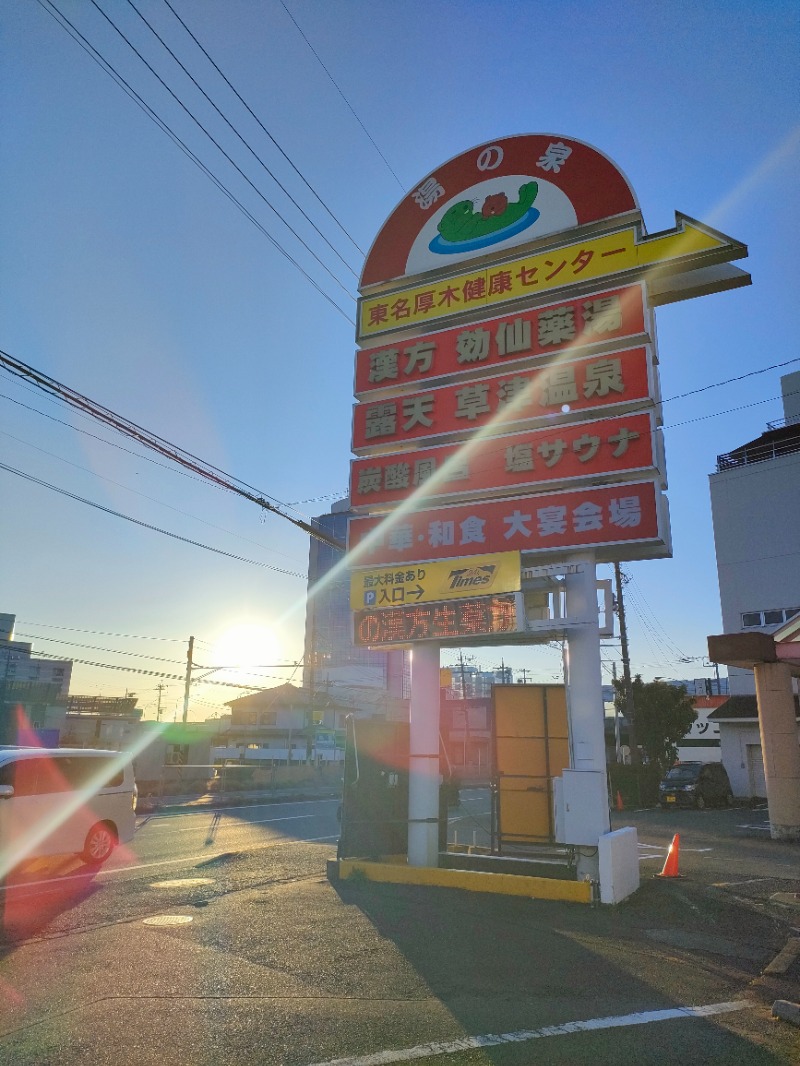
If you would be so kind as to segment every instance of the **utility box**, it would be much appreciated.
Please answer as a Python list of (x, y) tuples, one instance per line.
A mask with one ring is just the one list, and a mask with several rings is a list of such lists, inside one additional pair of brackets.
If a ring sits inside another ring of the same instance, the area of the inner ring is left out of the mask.
[(554, 800), (555, 840), (559, 843), (597, 847), (601, 836), (610, 830), (610, 822), (605, 773), (598, 771), (564, 769), (560, 778), (554, 778)]
[(408, 833), (408, 790), (409, 728), (407, 723), (355, 718), (348, 714), (346, 721), (346, 740), (340, 835), (336, 858), (365, 858), (374, 860), (406, 853)]

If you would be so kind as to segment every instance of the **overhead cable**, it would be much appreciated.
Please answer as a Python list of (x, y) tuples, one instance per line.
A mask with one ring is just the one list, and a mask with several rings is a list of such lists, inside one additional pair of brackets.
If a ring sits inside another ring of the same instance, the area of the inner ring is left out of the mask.
[(126, 0), (136, 13), (207, 101), (275, 183), (303, 216), (319, 236), (351, 274), (357, 279), (357, 274), (288, 190), (210, 96), (199, 83), (153, 26), (141, 12), (132, 0)]
[(220, 68), (168, 0), (163, 1), (186, 32), (265, 134), (338, 227), (362, 256), (367, 255), (302, 173), (279, 143)]
[[(351, 292), (287, 221), (217, 140), (194, 114), (188, 106), (167, 83), (105, 11), (96, 0), (89, 1), (147, 68), (186, 114), (205, 135), (264, 203), (303, 246), (329, 276), (352, 300), (356, 299)], [(345, 263), (355, 278), (355, 272)]]
[(281, 5), (329, 79), (379, 155), (402, 190), (405, 191), (405, 187), (400, 179), (393, 169), (385, 156), (350, 103), (342, 90), (332, 75), (284, 2), (280, 0)]
[(185, 537), (144, 522), (68, 491), (4, 463), (0, 463), (0, 468), (17, 475), (24, 479), (111, 515), (123, 519), (139, 526), (162, 534), (171, 538), (238, 561), (268, 569), (289, 576), (303, 578), (305, 575), (280, 569), (269, 564), (239, 556)]
[(18, 624), (26, 626), (32, 626), (38, 628), (49, 628), (69, 632), (116, 637), (127, 639), (146, 640), (153, 640), (165, 642), (171, 642), (186, 643), (186, 637), (181, 637), (173, 638), (157, 636), (151, 636), (101, 631), (88, 630), (51, 624), (33, 622), (22, 620), (18, 620)]
[(0, 349), (0, 364), (16, 376), (30, 382), (48, 394), (55, 395), (71, 406), (93, 417), (124, 435), (153, 450), (206, 479), (235, 493), (288, 521), (310, 535), (336, 549), (344, 550), (344, 544), (308, 523), (285, 513), (278, 501), (272, 503), (258, 490), (160, 437), (17, 359)]
[[(260, 548), (265, 547), (255, 541), (236, 532), (217, 525), (199, 517), (139, 491), (111, 478), (106, 477), (91, 469), (16, 436), (0, 429), (1, 434), (77, 469), (123, 489), (140, 497), (214, 529), (243, 540)], [(276, 552), (272, 549), (265, 549), (271, 552), (290, 558), (286, 553)]]
[(320, 295), (347, 321), (354, 326), (355, 322), (259, 221), (252, 213), (146, 102), (100, 53), (88, 41), (56, 6), (52, 0), (37, 0), (41, 7), (57, 21), (90, 56), (185, 154), (267, 239), (281, 255), (297, 269)]
[[(92, 667), (109, 669), (178, 681), (185, 681), (185, 675), (174, 675), (132, 667), (74, 659), (64, 659), (64, 657), (44, 652), (38, 652), (36, 657), (58, 661), (75, 663)], [(213, 685), (251, 691), (261, 691), (262, 686), (241, 685), (230, 682), (207, 680), (200, 682), (194, 682), (206, 685)]]

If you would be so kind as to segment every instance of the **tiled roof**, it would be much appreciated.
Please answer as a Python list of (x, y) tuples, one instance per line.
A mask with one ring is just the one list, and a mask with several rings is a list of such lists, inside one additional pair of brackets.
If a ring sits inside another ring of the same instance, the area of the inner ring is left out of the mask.
[[(707, 716), (709, 720), (749, 720), (758, 721), (757, 699), (755, 695), (736, 695), (730, 697), (727, 701)], [(800, 718), (800, 698), (795, 695), (796, 715)]]

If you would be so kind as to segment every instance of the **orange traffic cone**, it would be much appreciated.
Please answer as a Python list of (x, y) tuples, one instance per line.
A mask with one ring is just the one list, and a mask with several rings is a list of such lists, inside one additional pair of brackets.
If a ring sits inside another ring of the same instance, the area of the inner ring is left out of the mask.
[(682, 876), (679, 872), (679, 856), (680, 836), (676, 832), (670, 845), (662, 871), (656, 876), (664, 878), (678, 878)]
[(616, 794), (616, 811), (622, 811), (625, 809), (624, 804), (620, 791), (618, 790)]

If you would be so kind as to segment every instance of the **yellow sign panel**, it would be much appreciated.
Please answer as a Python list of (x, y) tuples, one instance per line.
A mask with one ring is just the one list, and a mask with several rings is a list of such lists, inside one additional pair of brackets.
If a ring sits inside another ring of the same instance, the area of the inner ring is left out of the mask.
[(746, 247), (709, 228), (680, 215), (676, 230), (644, 239), (638, 226), (586, 239), (479, 270), (361, 300), (359, 307), (359, 339), (364, 340), (374, 335), (420, 325), (482, 307), (489, 308), (524, 297), (633, 270), (641, 271), (659, 265), (669, 269), (692, 268), (712, 262), (728, 260), (746, 255)]
[(351, 571), (351, 608), (355, 611), (385, 607), (412, 606), (416, 604), (519, 591), (521, 587), (520, 552), (504, 552), (471, 557), (463, 560), (456, 559), (404, 566), (390, 566), (367, 570)]

